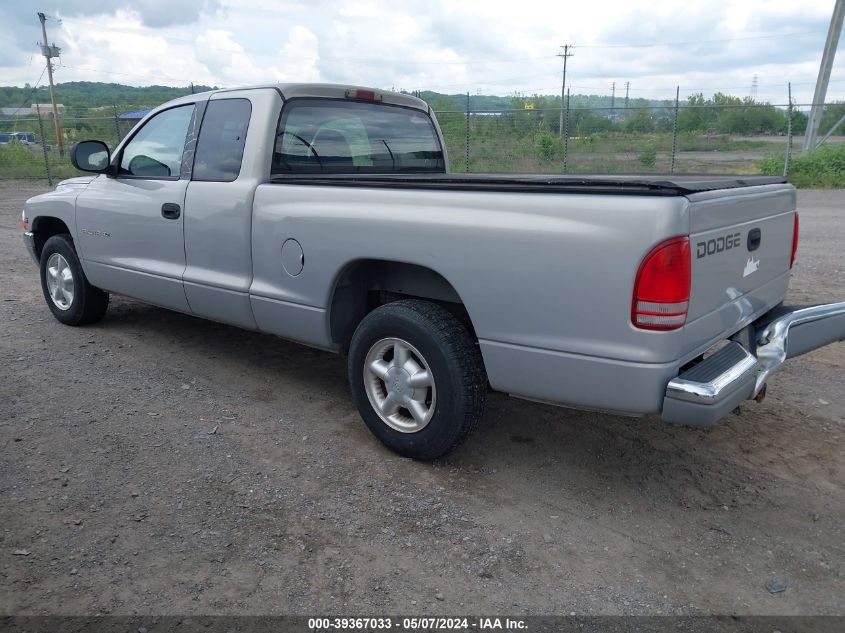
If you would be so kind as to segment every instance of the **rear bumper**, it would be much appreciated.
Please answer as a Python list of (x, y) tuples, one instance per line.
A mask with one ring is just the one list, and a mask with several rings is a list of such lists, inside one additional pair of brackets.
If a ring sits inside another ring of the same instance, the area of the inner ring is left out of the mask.
[(737, 342), (733, 342), (668, 382), (664, 399), (662, 417), (667, 422), (697, 426), (710, 426), (736, 408), (742, 401), (756, 397), (764, 388), (767, 380), (786, 360), (834, 342), (845, 340), (845, 302), (806, 307), (782, 307), (770, 312), (760, 321), (756, 331), (753, 352)]
[(31, 256), (36, 263), (36, 264), (40, 263), (38, 258), (35, 244), (35, 240), (34, 233), (30, 231), (23, 232), (23, 240), (26, 247)]

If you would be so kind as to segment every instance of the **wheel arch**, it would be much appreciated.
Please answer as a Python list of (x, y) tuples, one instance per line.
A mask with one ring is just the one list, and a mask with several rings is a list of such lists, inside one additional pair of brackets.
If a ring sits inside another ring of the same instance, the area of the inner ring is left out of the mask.
[(34, 236), (35, 249), (36, 255), (40, 258), (43, 247), (47, 240), (51, 237), (62, 234), (69, 234), (73, 240), (70, 228), (61, 218), (49, 215), (39, 215), (32, 220), (30, 229)]
[(336, 274), (328, 304), (328, 325), (332, 343), (339, 346), (345, 354), (356, 327), (367, 314), (381, 305), (402, 299), (413, 298), (425, 299), (441, 305), (452, 313), (467, 326), (472, 336), (477, 339), (471, 317), (460, 295), (454, 286), (444, 275), (429, 267), (412, 263), (374, 258), (361, 258), (349, 262)]

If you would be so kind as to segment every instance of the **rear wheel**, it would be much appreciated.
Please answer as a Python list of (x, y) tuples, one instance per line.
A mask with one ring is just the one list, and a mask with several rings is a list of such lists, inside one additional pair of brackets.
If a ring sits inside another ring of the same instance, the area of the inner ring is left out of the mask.
[(363, 419), (372, 433), (389, 448), (404, 456), (420, 459), (433, 459), (446, 454), (466, 439), (477, 426), (483, 414), (487, 383), (480, 352), (468, 330), (455, 316), (436, 304), (419, 300), (404, 300), (379, 307), (364, 318), (353, 336), (350, 348), (348, 372), (354, 400)]
[(40, 274), (43, 293), (48, 306), (57, 320), (68, 325), (83, 325), (93, 323), (103, 318), (108, 306), (109, 294), (91, 285), (85, 276), (69, 234), (51, 236), (46, 242), (42, 250), (40, 264)]

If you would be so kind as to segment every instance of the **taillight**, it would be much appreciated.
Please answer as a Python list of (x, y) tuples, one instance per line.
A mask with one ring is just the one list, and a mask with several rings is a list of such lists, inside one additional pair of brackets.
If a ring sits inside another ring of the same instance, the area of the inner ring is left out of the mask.
[(383, 97), (382, 94), (372, 90), (362, 89), (347, 89), (345, 92), (345, 98), (355, 99), (374, 102), (381, 102)]
[(638, 328), (652, 330), (676, 330), (685, 324), (688, 312), (690, 294), (691, 274), (690, 241), (688, 237), (677, 237), (662, 242), (649, 252), (640, 266), (635, 282), (632, 307), (632, 323)]
[(27, 232), (29, 228), (28, 224), (28, 220), (25, 213), (25, 209), (23, 212), (22, 210), (21, 218), (20, 222), (22, 227)]
[(794, 225), (792, 243), (790, 263), (790, 268), (792, 268), (795, 262), (797, 252), (799, 236), (799, 216), (796, 211), (794, 218)]

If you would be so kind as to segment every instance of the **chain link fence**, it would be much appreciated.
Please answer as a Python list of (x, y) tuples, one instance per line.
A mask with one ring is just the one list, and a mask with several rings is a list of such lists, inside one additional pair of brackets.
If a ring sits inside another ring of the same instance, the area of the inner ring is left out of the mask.
[[(760, 131), (743, 134), (720, 131), (717, 125), (701, 130), (679, 128), (678, 119), (695, 117), (694, 106), (660, 109), (585, 108), (571, 109), (561, 117), (560, 108), (487, 111), (440, 111), (436, 114), (445, 138), (452, 172), (637, 174), (642, 173), (712, 173), (746, 175), (759, 174), (764, 166), (771, 170), (771, 162), (780, 160), (785, 171), (787, 156), (801, 143), (795, 143), (787, 113), (782, 114), (782, 125), (775, 130)], [(717, 119), (746, 117), (753, 119), (755, 109), (773, 107), (751, 105), (740, 108), (712, 107), (709, 114)]]
[(122, 119), (116, 111), (109, 115), (98, 115), (75, 117), (60, 117), (59, 126), (62, 142), (62, 147), (57, 143), (56, 126), (51, 113), (42, 111), (34, 114), (0, 119), (0, 179), (46, 179), (51, 182), (83, 174), (70, 165), (69, 153), (74, 144), (80, 140), (95, 139), (104, 141), (113, 149), (138, 121), (133, 119)]
[[(667, 102), (663, 107), (605, 108), (517, 108), (502, 110), (444, 109), (435, 111), (445, 139), (452, 172), (545, 173), (716, 173), (742, 175), (785, 172), (789, 158), (800, 146), (800, 137), (793, 138), (798, 113), (804, 122), (807, 117), (788, 106), (749, 103), (724, 105)], [(88, 116), (62, 116), (60, 122), (64, 151), (58, 146), (52, 113), (0, 118), (0, 179), (29, 178), (56, 180), (80, 175), (69, 162), (69, 150), (78, 140), (101, 139), (114, 148), (138, 120), (122, 118), (117, 109), (110, 106)], [(843, 137), (833, 137), (827, 142), (841, 142)]]

